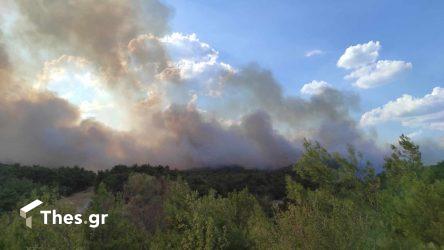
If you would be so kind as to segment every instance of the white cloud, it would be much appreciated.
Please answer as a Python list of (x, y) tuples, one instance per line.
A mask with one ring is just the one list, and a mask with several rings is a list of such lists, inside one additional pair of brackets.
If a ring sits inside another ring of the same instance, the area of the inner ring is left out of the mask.
[(300, 91), (302, 94), (309, 95), (318, 95), (324, 92), (324, 90), (331, 87), (331, 85), (324, 81), (320, 81), (314, 80), (311, 82), (303, 85), (303, 86)]
[[(194, 90), (202, 99), (205, 96), (217, 97), (221, 95), (222, 83), (226, 77), (228, 77), (236, 72), (235, 68), (219, 59), (219, 52), (206, 43), (202, 41), (194, 34), (173, 33), (160, 37), (149, 35), (141, 35), (136, 38), (131, 40), (128, 45), (130, 63), (129, 68), (134, 70), (136, 75), (143, 79), (142, 83), (145, 87), (149, 88), (148, 92), (157, 94), (150, 94), (147, 98), (148, 103), (165, 105), (169, 104), (166, 100), (171, 98), (176, 100), (180, 99), (180, 104), (186, 104), (189, 98), (187, 93)], [(168, 83), (175, 83), (174, 85), (166, 84)], [(156, 96), (164, 96), (160, 99)], [(180, 88), (180, 92), (175, 88)]]
[(311, 57), (321, 55), (325, 53), (321, 50), (317, 49), (308, 51), (305, 53), (305, 57)]
[(399, 74), (404, 71), (408, 70), (412, 68), (412, 64), (407, 62), (402, 61), (380, 60), (376, 62), (376, 63), (364, 66), (357, 69), (346, 76), (345, 79), (350, 80), (356, 80), (354, 85), (360, 88), (366, 89), (374, 87), (385, 84), (395, 76)]
[(218, 56), (218, 52), (212, 48), (209, 44), (200, 41), (195, 33), (187, 35), (180, 33), (176, 32), (165, 36), (159, 39), (166, 47), (173, 61), (177, 61), (183, 59), (194, 61), (214, 61)]
[(185, 35), (180, 33), (174, 33), (163, 37), (160, 40), (167, 50), (175, 66), (180, 69), (181, 77), (185, 79), (193, 78), (204, 74), (217, 75), (221, 72), (232, 72), (234, 69), (228, 64), (218, 61), (219, 53), (208, 44), (199, 40), (196, 34)]
[(337, 63), (337, 67), (353, 70), (350, 74), (346, 75), (344, 79), (351, 80), (355, 80), (354, 85), (360, 88), (367, 89), (386, 84), (396, 76), (403, 72), (412, 68), (412, 63), (398, 60), (377, 60), (379, 56), (379, 51), (381, 46), (379, 41), (371, 41), (367, 43), (351, 46), (345, 50), (344, 54), (340, 57)]
[(435, 87), (430, 94), (428, 94), (421, 98), (416, 98), (406, 94), (393, 101), (391, 101), (381, 107), (376, 108), (363, 114), (360, 121), (361, 125), (374, 125), (385, 122), (392, 121), (399, 121), (403, 126), (414, 127), (422, 127), (437, 130), (444, 130), (444, 88), (440, 87)]
[(365, 44), (358, 44), (347, 48), (344, 53), (339, 59), (336, 66), (347, 69), (352, 69), (361, 67), (375, 62), (379, 56), (379, 51), (381, 46), (379, 41), (371, 41)]

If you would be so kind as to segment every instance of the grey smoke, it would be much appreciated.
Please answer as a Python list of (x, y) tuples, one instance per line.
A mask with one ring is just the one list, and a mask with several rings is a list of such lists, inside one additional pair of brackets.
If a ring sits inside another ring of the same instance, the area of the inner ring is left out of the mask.
[[(65, 54), (87, 59), (104, 78), (109, 89), (115, 92), (119, 104), (131, 113), (132, 131), (118, 131), (95, 120), (82, 120), (79, 109), (62, 98), (47, 91), (36, 91), (30, 87), (34, 82), (26, 82), (13, 72), (23, 66), (13, 67), (9, 59), (15, 55), (0, 44), (0, 86), (8, 84), (14, 88), (0, 88), (0, 162), (18, 162), (26, 164), (42, 164), (51, 166), (78, 165), (94, 169), (108, 168), (115, 164), (151, 163), (168, 165), (179, 168), (208, 166), (239, 165), (262, 168), (276, 168), (294, 163), (301, 152), (301, 145), (304, 138), (318, 140), (330, 149), (345, 153), (348, 144), (354, 145), (373, 159), (383, 158), (372, 140), (356, 124), (350, 115), (360, 103), (357, 95), (330, 88), (308, 99), (285, 96), (279, 84), (270, 72), (254, 64), (248, 65), (235, 72), (225, 72), (217, 86), (222, 93), (220, 97), (214, 98), (206, 110), (199, 110), (192, 102), (184, 103), (183, 99), (188, 97), (188, 87), (197, 83), (180, 77), (179, 70), (169, 63), (169, 56), (157, 37), (168, 32), (168, 20), (172, 12), (158, 0), (136, 1), (100, 1), (82, 0), (77, 2), (40, 0), (31, 2), (20, 0), (15, 3), (20, 14), (20, 21), (15, 28), (18, 33), (10, 43), (18, 41), (25, 44), (24, 48), (38, 60), (45, 61), (41, 54), (55, 58)], [(164, 92), (145, 99), (146, 87), (156, 87), (161, 90), (167, 90), (180, 98), (170, 100), (166, 108), (161, 105), (166, 103)], [(137, 65), (137, 71), (132, 68), (132, 64)]]

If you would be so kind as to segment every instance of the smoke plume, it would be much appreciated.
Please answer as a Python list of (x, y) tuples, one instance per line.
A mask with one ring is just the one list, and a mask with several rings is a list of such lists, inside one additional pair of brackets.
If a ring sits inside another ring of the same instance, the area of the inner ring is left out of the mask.
[(381, 153), (367, 134), (359, 129), (351, 114), (359, 104), (359, 97), (352, 93), (342, 92), (329, 86), (307, 98), (285, 95), (270, 71), (253, 64), (237, 69), (219, 60), (217, 51), (198, 39), (196, 35), (185, 35), (169, 32), (168, 22), (172, 11), (157, 0), (123, 1), (53, 1), (47, 0), (27, 1), (23, 0), (13, 1), (3, 0), (14, 15), (2, 14), (0, 46), (0, 161), (53, 166), (78, 165), (92, 169), (102, 169), (117, 164), (147, 163), (169, 165), (176, 168), (231, 165), (264, 168), (275, 168), (294, 163), (300, 154), (303, 138), (317, 140), (333, 151), (346, 152), (349, 143), (364, 151), (375, 160)]

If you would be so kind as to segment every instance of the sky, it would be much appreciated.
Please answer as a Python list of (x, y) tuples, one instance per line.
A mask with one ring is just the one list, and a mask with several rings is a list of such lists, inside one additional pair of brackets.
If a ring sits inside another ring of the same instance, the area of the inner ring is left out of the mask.
[[(419, 98), (431, 93), (433, 88), (444, 86), (444, 76), (443, 72), (444, 56), (444, 33), (439, 31), (444, 25), (444, 3), (440, 1), (356, 1), (352, 0), (330, 1), (275, 1), (271, 5), (270, 1), (199, 1), (167, 0), (166, 3), (175, 9), (171, 30), (187, 33), (197, 33), (200, 39), (210, 44), (221, 53), (221, 59), (233, 65), (242, 65), (252, 62), (257, 62), (272, 71), (288, 95), (297, 95), (304, 84), (314, 80), (327, 82), (337, 88), (357, 92), (361, 97), (361, 113), (377, 108), (406, 94)], [(380, 59), (389, 60), (401, 60), (412, 63), (411, 69), (390, 79), (384, 86), (367, 89), (357, 88), (344, 77), (349, 71), (337, 67), (338, 58), (343, 54), (345, 49), (353, 45), (366, 43), (370, 41), (380, 41)], [(384, 123), (377, 127), (382, 141), (393, 141), (400, 132), (408, 134), (422, 132), (429, 136), (442, 135), (442, 131), (430, 130), (423, 128)]]
[(441, 71), (444, 60), (444, 35), (440, 30), (444, 23), (444, 3), (437, 1), (223, 1), (146, 0), (97, 2), (90, 0), (76, 2), (39, 0), (32, 3), (24, 0), (0, 0), (0, 162), (13, 162), (54, 166), (78, 165), (91, 169), (105, 169), (117, 164), (151, 163), (180, 168), (240, 165), (252, 168), (275, 168), (293, 164), (302, 153), (304, 139), (319, 142), (332, 152), (346, 153), (349, 146), (353, 146), (379, 169), (390, 146), (404, 132), (420, 145), (425, 163), (441, 161), (444, 150), (444, 76)]

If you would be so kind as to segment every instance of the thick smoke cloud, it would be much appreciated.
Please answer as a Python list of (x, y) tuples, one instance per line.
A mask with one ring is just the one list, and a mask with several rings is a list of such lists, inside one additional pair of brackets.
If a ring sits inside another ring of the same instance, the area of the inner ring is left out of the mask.
[[(168, 21), (171, 11), (157, 0), (137, 1), (43, 1), (19, 1), (14, 2), (18, 18), (11, 29), (0, 26), (5, 31), (4, 46), (0, 45), (0, 85), (16, 87), (0, 88), (0, 143), (0, 162), (15, 162), (53, 166), (66, 165), (78, 165), (94, 169), (108, 168), (115, 164), (151, 163), (168, 165), (178, 168), (231, 165), (264, 168), (276, 168), (294, 163), (300, 154), (303, 138), (318, 140), (330, 149), (345, 152), (349, 143), (369, 153), (370, 158), (380, 157), (379, 149), (359, 128), (350, 115), (359, 104), (359, 98), (352, 93), (342, 92), (330, 87), (324, 88), (307, 99), (293, 96), (285, 96), (279, 84), (270, 72), (253, 63), (238, 70), (218, 60), (218, 53), (207, 44), (200, 42), (195, 35), (185, 36), (178, 34), (168, 35)], [(99, 120), (84, 118), (79, 104), (100, 108), (104, 103), (86, 103), (80, 97), (105, 93), (114, 99), (100, 99), (113, 108), (105, 111), (111, 117), (119, 112), (125, 113), (128, 119), (119, 121), (127, 125), (125, 130), (118, 130)], [(37, 73), (32, 71), (26, 76), (18, 75), (37, 62), (41, 62)], [(28, 64), (12, 64), (9, 58), (25, 54), (20, 59)], [(18, 43), (22, 45), (23, 54), (7, 50)], [(68, 89), (67, 81), (76, 82), (74, 89)], [(58, 79), (57, 88), (49, 89), (53, 80)], [(66, 77), (68, 71), (73, 71), (74, 78)]]
[(56, 97), (49, 93), (39, 93), (11, 101), (0, 101), (0, 160), (8, 162), (18, 162), (29, 164), (39, 163), (52, 166), (65, 165), (85, 165), (103, 167), (107, 164), (114, 164), (122, 160), (128, 160), (131, 153), (137, 151), (137, 147), (128, 135), (115, 132), (96, 122), (88, 120), (80, 121), (78, 109), (62, 99)]
[(167, 29), (170, 10), (156, 0), (126, 1), (92, 1), (88, 0), (70, 1), (39, 0), (31, 2), (23, 0), (16, 1), (26, 26), (21, 28), (27, 30), (39, 46), (52, 46), (66, 50), (62, 53), (72, 52), (82, 56), (86, 56), (103, 67), (107, 67), (111, 70), (118, 70), (121, 65), (119, 59), (120, 47), (126, 44), (137, 35), (147, 33), (155, 35), (162, 35)]
[[(245, 91), (250, 99), (246, 102), (239, 100), (235, 102), (238, 107), (244, 105), (245, 111), (249, 112), (253, 109), (259, 109), (267, 112), (273, 117), (275, 122), (291, 129), (287, 135), (295, 137), (300, 144), (304, 137), (320, 141), (323, 145), (332, 150), (345, 153), (350, 145), (355, 146), (359, 149), (364, 149), (368, 157), (379, 163), (381, 155), (381, 151), (376, 147), (374, 142), (359, 129), (356, 122), (350, 117), (350, 112), (359, 106), (359, 97), (353, 93), (341, 92), (330, 87), (325, 87), (322, 92), (314, 95), (308, 100), (297, 97), (284, 97), (281, 87), (274, 79), (269, 71), (262, 70), (256, 66), (250, 66), (237, 74), (234, 78), (229, 81), (232, 92), (241, 92)], [(244, 98), (245, 94), (239, 97)]]
[(205, 121), (203, 117), (195, 110), (179, 106), (173, 106), (164, 112), (157, 114), (155, 118), (158, 123), (159, 129), (163, 131), (168, 131), (168, 134), (162, 142), (162, 152), (157, 152), (164, 155), (167, 160), (170, 157), (178, 157), (177, 162), (172, 163), (182, 162), (187, 166), (207, 166), (240, 165), (250, 167), (281, 167), (295, 161), (298, 153), (297, 149), (283, 137), (276, 132), (272, 127), (270, 118), (266, 113), (258, 112), (245, 116), (238, 125), (234, 125), (224, 128), (216, 120)]
[[(127, 61), (127, 55), (123, 49), (133, 38), (140, 34), (152, 34), (158, 36), (168, 31), (168, 19), (170, 15), (170, 10), (158, 1), (154, 0), (119, 1), (120, 0), (102, 1), (83, 0), (79, 1), (62, 1), (42, 0), (32, 1), (20, 0), (15, 2), (22, 16), (21, 25), (18, 29), (25, 34), (27, 40), (32, 42), (27, 44), (32, 54), (44, 48), (57, 55), (65, 54), (88, 58), (107, 79), (107, 83), (121, 91), (128, 89), (139, 89), (139, 82), (128, 74)], [(162, 53), (162, 48), (158, 48), (154, 55), (145, 56), (152, 58)]]
[(3, 48), (3, 44), (0, 43), (0, 70), (7, 70), (9, 67), (9, 59), (7, 54), (6, 53), (5, 49)]
[(5, 90), (6, 86), (10, 81), (10, 74), (11, 66), (9, 58), (4, 46), (2, 39), (2, 34), (0, 31), (0, 92)]

